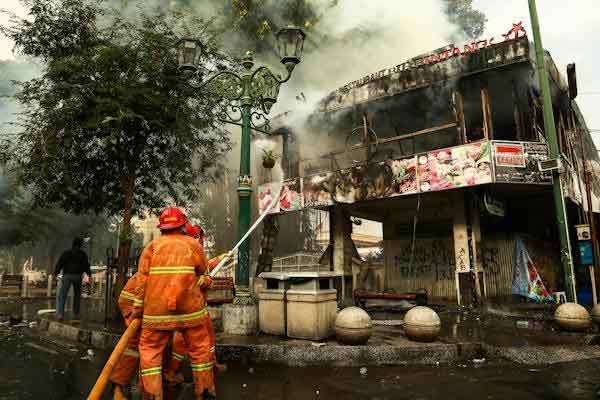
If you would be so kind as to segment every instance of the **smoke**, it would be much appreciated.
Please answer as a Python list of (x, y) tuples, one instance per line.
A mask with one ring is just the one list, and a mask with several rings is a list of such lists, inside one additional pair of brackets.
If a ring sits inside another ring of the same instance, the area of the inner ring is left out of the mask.
[[(273, 110), (274, 114), (292, 109), (299, 114), (312, 111), (319, 100), (338, 87), (369, 74), (401, 63), (417, 55), (445, 45), (450, 37), (456, 34), (458, 28), (450, 23), (444, 11), (444, 6), (440, 0), (424, 0), (417, 2), (404, 2), (384, 0), (371, 0), (367, 2), (340, 1), (335, 8), (331, 9), (314, 28), (317, 37), (326, 39), (314, 46), (308, 45), (305, 56), (294, 72), (292, 80), (282, 87), (279, 100)], [(297, 102), (296, 95), (301, 92), (305, 94), (306, 102)]]

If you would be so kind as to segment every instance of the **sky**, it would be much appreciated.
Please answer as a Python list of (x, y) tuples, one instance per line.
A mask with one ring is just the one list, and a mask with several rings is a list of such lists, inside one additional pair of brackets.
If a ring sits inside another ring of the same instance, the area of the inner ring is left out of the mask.
[[(543, 45), (551, 54), (560, 71), (566, 76), (566, 65), (575, 61), (577, 68), (579, 96), (577, 102), (581, 108), (589, 128), (599, 130), (592, 134), (596, 143), (596, 147), (600, 149), (600, 2), (596, 0), (538, 0), (537, 5)], [(488, 19), (485, 36), (497, 36), (510, 28), (513, 23), (523, 21), (530, 37), (532, 36), (528, 5), (528, 0), (474, 0), (474, 6), (484, 12)]]
[[(577, 100), (583, 112), (589, 128), (599, 130), (593, 134), (598, 147), (600, 147), (600, 100), (600, 72), (593, 73), (600, 68), (600, 15), (598, 0), (538, 0), (538, 11), (544, 47), (551, 53), (560, 70), (565, 73), (567, 64), (573, 62), (577, 64), (579, 95)], [(531, 37), (528, 4), (527, 0), (474, 0), (474, 6), (486, 14), (488, 21), (484, 37), (498, 37), (510, 29), (513, 24), (522, 20)], [(3, 36), (0, 40), (0, 59), (12, 58), (12, 44)], [(23, 10), (18, 0), (1, 0), (3, 8), (22, 14)], [(7, 22), (5, 16), (0, 16), (0, 24)], [(408, 7), (403, 7), (398, 10), (411, 11)], [(402, 19), (407, 17), (403, 14)], [(440, 43), (441, 46), (447, 43)]]

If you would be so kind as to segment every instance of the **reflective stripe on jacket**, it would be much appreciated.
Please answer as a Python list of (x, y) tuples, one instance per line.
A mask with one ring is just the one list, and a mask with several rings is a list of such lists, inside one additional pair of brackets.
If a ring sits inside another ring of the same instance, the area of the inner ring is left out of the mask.
[(143, 296), (143, 328), (161, 330), (172, 330), (197, 326), (204, 322), (208, 315), (206, 304), (206, 295), (198, 288), (198, 283), (207, 270), (207, 261), (202, 246), (192, 238), (178, 232), (163, 235), (152, 242), (145, 248), (140, 258), (138, 270), (140, 275), (138, 279)]
[(118, 300), (118, 305), (122, 315), (127, 325), (131, 323), (132, 318), (131, 317), (133, 311), (135, 307), (143, 307), (143, 298), (140, 292), (139, 287), (139, 280), (138, 282), (139, 273), (136, 273), (129, 279), (120, 294)]

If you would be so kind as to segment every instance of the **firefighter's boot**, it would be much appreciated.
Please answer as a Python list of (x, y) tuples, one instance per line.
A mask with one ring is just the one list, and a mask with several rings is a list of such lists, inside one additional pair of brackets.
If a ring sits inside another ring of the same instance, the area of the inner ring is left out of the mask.
[(116, 384), (114, 385), (113, 394), (113, 400), (127, 400), (127, 398), (124, 393), (123, 388), (121, 385)]

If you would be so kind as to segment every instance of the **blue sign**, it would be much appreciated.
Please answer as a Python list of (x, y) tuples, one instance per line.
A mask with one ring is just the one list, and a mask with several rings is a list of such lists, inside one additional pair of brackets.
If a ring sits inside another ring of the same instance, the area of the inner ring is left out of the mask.
[(590, 241), (579, 241), (578, 244), (579, 248), (580, 264), (585, 266), (589, 265), (593, 265), (593, 255), (592, 242)]

